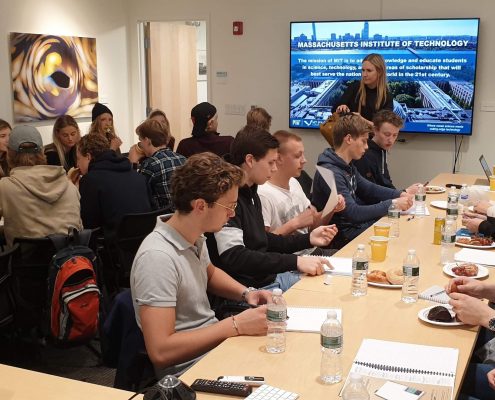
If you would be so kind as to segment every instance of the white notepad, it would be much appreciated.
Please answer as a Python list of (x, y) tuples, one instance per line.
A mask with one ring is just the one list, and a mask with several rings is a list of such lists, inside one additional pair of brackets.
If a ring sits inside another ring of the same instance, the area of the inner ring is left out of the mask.
[(370, 339), (364, 339), (354, 360), (350, 372), (355, 372), (365, 377), (411, 383), (432, 385), (449, 388), (451, 394), (454, 386), (459, 350), (455, 348), (439, 347)]
[(318, 257), (323, 258), (329, 261), (332, 265), (333, 269), (332, 269), (325, 264), (324, 267), (325, 272), (334, 275), (352, 276), (352, 258), (339, 257), (329, 256), (320, 256), (306, 255), (303, 257)]
[[(407, 210), (401, 211), (401, 215), (415, 215), (415, 205), (414, 205)], [(430, 214), (430, 212), (427, 206), (425, 206), (425, 216), (429, 216)]]
[(495, 266), (495, 251), (485, 250), (480, 250), (464, 248), (455, 254), (455, 261), (465, 262), (469, 262), (481, 264), (489, 266)]
[[(304, 307), (287, 307), (287, 313), (288, 317), (287, 324), (287, 331), (308, 332), (320, 332), (321, 326), (327, 318), (327, 313), (330, 309), (326, 308)], [(342, 323), (342, 309), (335, 309), (337, 315), (337, 319)]]
[(419, 298), (426, 300), (443, 304), (448, 304), (450, 298), (443, 287), (436, 285), (434, 285), (419, 294)]

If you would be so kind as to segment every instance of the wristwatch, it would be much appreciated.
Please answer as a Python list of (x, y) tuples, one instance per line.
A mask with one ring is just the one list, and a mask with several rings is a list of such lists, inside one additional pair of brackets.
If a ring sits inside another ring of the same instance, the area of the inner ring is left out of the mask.
[(495, 332), (495, 317), (494, 317), (490, 319), (488, 323), (488, 329), (494, 332)]
[(256, 291), (257, 289), (253, 287), (248, 287), (242, 292), (241, 297), (242, 301), (247, 302), (246, 298), (248, 294), (252, 291)]

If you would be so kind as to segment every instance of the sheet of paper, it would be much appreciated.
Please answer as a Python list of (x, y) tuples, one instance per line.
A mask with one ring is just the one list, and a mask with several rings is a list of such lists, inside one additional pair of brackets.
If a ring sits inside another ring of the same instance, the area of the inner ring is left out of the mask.
[(329, 214), (330, 214), (337, 204), (338, 202), (337, 192), (334, 175), (332, 171), (324, 167), (316, 166), (316, 168), (325, 181), (329, 187), (331, 192), (326, 204), (323, 210), (322, 214), (322, 218), (324, 218)]
[(333, 267), (333, 269), (331, 269), (325, 265), (325, 272), (335, 275), (339, 275), (350, 276), (352, 275), (352, 258), (336, 257), (333, 256), (324, 258), (328, 259)]
[[(403, 211), (401, 211), (401, 215), (415, 215), (415, 206), (413, 205), (412, 207), (407, 210)], [(425, 206), (425, 216), (429, 216), (430, 214), (428, 207)]]
[(490, 266), (495, 266), (495, 252), (492, 250), (480, 250), (474, 249), (464, 248), (455, 254), (455, 261), (466, 262), (471, 262), (485, 265)]
[(420, 398), (424, 393), (424, 392), (418, 389), (409, 386), (403, 385), (393, 382), (387, 381), (379, 390), (375, 392), (375, 395), (387, 400), (416, 400)]
[[(287, 307), (287, 313), (288, 317), (287, 324), (287, 331), (310, 332), (320, 333), (321, 326), (327, 317), (327, 313), (330, 309), (326, 308), (306, 307)], [(337, 315), (337, 319), (342, 322), (342, 309), (335, 309)]]

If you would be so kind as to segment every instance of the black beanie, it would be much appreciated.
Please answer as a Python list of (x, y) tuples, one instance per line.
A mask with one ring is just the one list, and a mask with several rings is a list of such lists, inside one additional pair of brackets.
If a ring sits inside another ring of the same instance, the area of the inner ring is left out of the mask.
[(215, 107), (211, 104), (207, 102), (203, 102), (193, 107), (191, 111), (191, 115), (194, 119), (194, 124), (192, 132), (192, 136), (198, 137), (204, 135), (206, 131), (207, 125), (209, 120), (214, 117), (217, 111)]
[(107, 113), (113, 116), (113, 114), (109, 108), (103, 104), (96, 102), (92, 110), (92, 121), (95, 121), (97, 117), (105, 113)]

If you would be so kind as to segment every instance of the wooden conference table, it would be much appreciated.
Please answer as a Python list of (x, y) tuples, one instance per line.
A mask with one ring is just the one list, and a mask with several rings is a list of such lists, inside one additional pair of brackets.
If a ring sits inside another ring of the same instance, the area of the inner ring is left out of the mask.
[[(417, 303), (407, 304), (401, 302), (401, 290), (369, 287), (367, 297), (355, 298), (350, 293), (351, 277), (333, 276), (331, 285), (324, 285), (324, 276), (314, 277), (305, 277), (285, 294), (289, 306), (314, 306), (343, 309), (344, 344), (343, 353), (343, 372), (346, 377), (363, 338), (370, 338), (419, 344), (459, 348), (459, 355), (454, 392), (456, 399), (477, 335), (478, 328), (469, 326), (449, 327), (432, 326), (419, 320), (417, 316), (419, 310), (433, 304), (420, 298)], [(209, 353), (180, 378), (190, 385), (197, 378), (215, 379), (221, 375), (249, 375), (264, 376), (267, 384), (300, 394), (300, 399), (337, 399), (343, 382), (333, 385), (323, 385), (318, 380), (321, 354), (318, 334), (309, 333), (287, 332), (287, 349), (283, 354), (269, 354), (264, 351), (266, 337), (239, 337), (228, 339)], [(433, 200), (446, 200), (447, 193), (427, 195), (426, 203), (431, 216), (409, 220), (405, 217), (400, 218), (400, 238), (390, 239), (386, 260), (380, 263), (370, 262), (369, 268), (385, 270), (401, 266), (408, 249), (415, 248), (421, 262), (419, 287), (420, 292), (435, 284), (444, 286), (450, 278), (443, 273), (440, 263), (440, 245), (432, 245), (434, 216), (445, 216), (445, 211), (431, 207), (429, 203)], [(431, 185), (444, 185), (448, 183), (473, 184), (477, 176), (441, 174), (430, 182)], [(370, 228), (336, 254), (341, 257), (351, 257), (359, 243), (367, 244), (374, 228)], [(199, 392), (198, 399), (225, 398)], [(495, 282), (495, 269), (490, 269), (490, 275), (487, 279)], [(494, 193), (489, 193), (494, 201)]]

